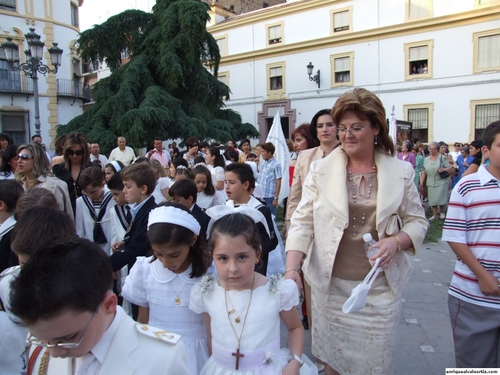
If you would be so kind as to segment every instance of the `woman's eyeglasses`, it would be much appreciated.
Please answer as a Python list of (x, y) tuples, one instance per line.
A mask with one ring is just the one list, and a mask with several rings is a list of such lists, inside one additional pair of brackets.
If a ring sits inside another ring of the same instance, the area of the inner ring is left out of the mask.
[(79, 156), (83, 156), (84, 152), (83, 150), (79, 150), (75, 151), (71, 150), (67, 150), (67, 154), (70, 156), (75, 156), (73, 155)]
[(33, 157), (29, 154), (19, 154), (18, 156), (17, 154), (16, 160), (22, 159), (23, 160), (27, 160), (32, 158)]
[(340, 135), (343, 135), (349, 132), (353, 135), (361, 133), (367, 126), (362, 126), (364, 127), (359, 126), (355, 126), (350, 128), (343, 127), (339, 127), (337, 130)]

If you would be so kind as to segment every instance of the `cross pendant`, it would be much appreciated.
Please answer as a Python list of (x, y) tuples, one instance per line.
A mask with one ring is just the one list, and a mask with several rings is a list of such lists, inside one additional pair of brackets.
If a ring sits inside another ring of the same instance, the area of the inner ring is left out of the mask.
[(236, 353), (231, 353), (233, 354), (231, 355), (236, 357), (236, 362), (235, 369), (238, 370), (239, 368), (239, 361), (240, 357), (244, 357), (244, 354), (240, 354), (240, 348), (238, 347), (236, 351)]

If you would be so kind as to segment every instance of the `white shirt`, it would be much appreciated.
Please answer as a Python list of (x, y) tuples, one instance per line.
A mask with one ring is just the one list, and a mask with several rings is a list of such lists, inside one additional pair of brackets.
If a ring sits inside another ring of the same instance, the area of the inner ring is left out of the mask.
[(124, 151), (120, 150), (119, 146), (111, 151), (109, 158), (109, 162), (116, 160), (121, 162), (125, 165), (123, 166), (128, 166), (132, 161), (135, 157), (135, 153), (133, 149), (130, 147), (126, 146)]
[(85, 360), (86, 356), (75, 358), (75, 373), (83, 375), (97, 375), (99, 372), (105, 360), (112, 342), (113, 338), (116, 333), (120, 323), (121, 317), (122, 312), (121, 307), (117, 306), (116, 312), (113, 321), (101, 338), (97, 344), (92, 348), (90, 352), (94, 358), (85, 370), (78, 372), (80, 368)]
[(104, 170), (106, 164), (108, 164), (108, 160), (106, 156), (101, 154), (97, 157), (91, 154), (90, 157), (90, 162), (92, 162), (97, 159), (100, 161), (102, 169)]

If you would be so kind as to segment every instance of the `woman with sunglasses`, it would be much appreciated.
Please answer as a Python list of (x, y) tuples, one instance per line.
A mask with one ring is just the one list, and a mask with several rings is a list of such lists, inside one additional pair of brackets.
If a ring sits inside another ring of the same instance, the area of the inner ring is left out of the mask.
[(78, 181), (81, 171), (90, 164), (90, 153), (87, 140), (83, 133), (75, 132), (68, 135), (65, 142), (63, 155), (64, 157), (64, 163), (53, 166), (52, 170), (55, 176), (66, 182), (73, 210), (75, 212), (76, 199), (82, 195), (82, 190), (78, 183)]
[(55, 177), (51, 174), (48, 160), (45, 152), (40, 145), (36, 143), (32, 143), (27, 145), (23, 145), (18, 148), (18, 155), (16, 177), (17, 180), (22, 183), (25, 190), (35, 186), (46, 189), (55, 195), (60, 209), (68, 214), (73, 218), (73, 209), (71, 204), (70, 197), (66, 183)]

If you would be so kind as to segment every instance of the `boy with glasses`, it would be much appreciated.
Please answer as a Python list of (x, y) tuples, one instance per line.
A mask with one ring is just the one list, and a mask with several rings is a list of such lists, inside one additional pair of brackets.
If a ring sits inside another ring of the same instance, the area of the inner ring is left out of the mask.
[(28, 374), (37, 374), (46, 367), (47, 375), (84, 374), (189, 374), (186, 361), (184, 344), (176, 342), (177, 335), (143, 324), (136, 324), (117, 304), (117, 296), (111, 291), (112, 279), (112, 270), (109, 259), (99, 246), (87, 240), (78, 238), (58, 239), (49, 244), (41, 251), (36, 251), (22, 269), (18, 277), (11, 283), (11, 310), (27, 327), (30, 333), (27, 341), (32, 344), (29, 353)]

